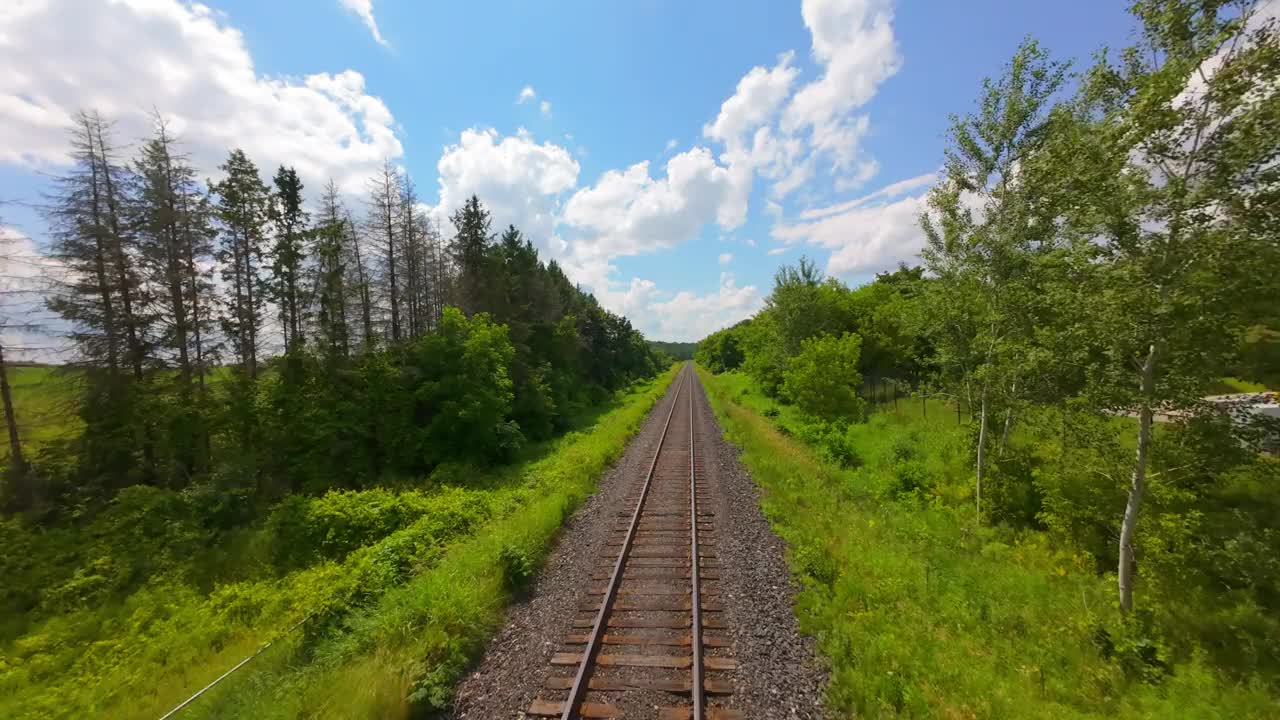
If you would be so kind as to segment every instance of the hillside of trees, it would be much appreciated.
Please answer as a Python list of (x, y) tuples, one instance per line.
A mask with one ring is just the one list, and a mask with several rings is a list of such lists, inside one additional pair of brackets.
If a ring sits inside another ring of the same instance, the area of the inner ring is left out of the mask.
[[(696, 360), (710, 371), (748, 377), (778, 428), (818, 449), (829, 462), (854, 474), (868, 458), (868, 414), (908, 403), (915, 420), (900, 419), (903, 437), (884, 460), (889, 484), (877, 502), (902, 502), (903, 522), (929, 507), (947, 507), (958, 527), (979, 528), (977, 552), (990, 541), (1005, 547), (1049, 547), (1072, 553), (1113, 590), (1102, 616), (1084, 606), (1045, 622), (1091, 623), (1102, 665), (1153, 684), (1206, 657), (1233, 682), (1280, 688), (1280, 533), (1280, 462), (1275, 458), (1277, 422), (1208, 400), (1227, 376), (1273, 385), (1280, 365), (1277, 264), (1280, 259), (1280, 30), (1274, 20), (1188, 3), (1135, 3), (1138, 42), (1074, 74), (1029, 39), (998, 78), (986, 81), (972, 111), (953, 118), (941, 181), (929, 194), (922, 266), (881, 273), (869, 284), (853, 289), (823, 274), (808, 260), (781, 269), (762, 312), (700, 341)], [(922, 455), (923, 448), (948, 442), (924, 418), (963, 417), (957, 455)], [(841, 591), (839, 564), (818, 580)], [(917, 535), (921, 552), (955, 553)]]

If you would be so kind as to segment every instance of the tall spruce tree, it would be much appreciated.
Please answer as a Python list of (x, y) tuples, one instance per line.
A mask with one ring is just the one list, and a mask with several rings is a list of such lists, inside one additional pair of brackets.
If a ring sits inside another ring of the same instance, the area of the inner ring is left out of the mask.
[(350, 338), (347, 313), (347, 258), (349, 254), (349, 224), (335, 185), (331, 179), (324, 189), (317, 225), (311, 232), (315, 262), (314, 281), (310, 295), (314, 319), (314, 337), (322, 353), (332, 364), (347, 357), (350, 350)]
[(258, 334), (262, 323), (263, 283), (260, 272), (270, 197), (256, 166), (240, 149), (230, 152), (227, 161), (219, 168), (226, 174), (223, 179), (209, 185), (217, 197), (216, 214), (219, 221), (221, 239), (217, 255), (221, 268), (221, 276), (226, 287), (221, 322), (223, 333), (234, 351), (238, 365), (249, 378), (256, 378), (259, 353)]
[(69, 335), (86, 370), (87, 387), (78, 410), (85, 424), (80, 468), (111, 488), (135, 482), (153, 482), (156, 474), (155, 446), (151, 421), (138, 405), (155, 322), (149, 296), (142, 285), (137, 238), (125, 214), (125, 188), (129, 181), (129, 171), (116, 157), (107, 123), (94, 111), (77, 112), (71, 132), (72, 166), (57, 182), (47, 212), (52, 238), (51, 252), (65, 270), (61, 285), (46, 299), (50, 309), (71, 323)]
[(212, 234), (209, 205), (196, 184), (194, 170), (180, 152), (162, 117), (156, 116), (153, 137), (144, 144), (135, 163), (136, 182), (131, 208), (139, 235), (140, 257), (145, 279), (154, 290), (160, 322), (157, 361), (177, 368), (177, 404), (169, 415), (168, 440), (174, 483), (183, 484), (194, 475), (208, 470), (208, 431), (201, 409), (205, 402), (196, 385), (203, 386), (205, 351), (204, 342), (210, 328), (209, 296), (213, 287), (204, 269), (212, 258)]
[(275, 175), (271, 211), (275, 237), (270, 254), (271, 260), (270, 296), (280, 311), (286, 352), (291, 352), (299, 348), (303, 340), (304, 315), (306, 304), (303, 294), (303, 264), (305, 256), (304, 240), (308, 216), (302, 206), (302, 184), (294, 168), (281, 166)]
[(402, 337), (402, 291), (401, 282), (403, 254), (401, 250), (403, 228), (401, 224), (403, 183), (400, 175), (387, 158), (381, 170), (369, 183), (368, 213), (365, 228), (370, 245), (375, 248), (377, 257), (380, 262), (380, 293), (387, 303), (388, 338), (393, 342), (398, 342)]
[(490, 232), (491, 216), (474, 194), (450, 219), (456, 231), (448, 249), (457, 274), (457, 302), (464, 312), (471, 314), (485, 310), (491, 286), (488, 282), (489, 268), (489, 251), (493, 243), (493, 238)]

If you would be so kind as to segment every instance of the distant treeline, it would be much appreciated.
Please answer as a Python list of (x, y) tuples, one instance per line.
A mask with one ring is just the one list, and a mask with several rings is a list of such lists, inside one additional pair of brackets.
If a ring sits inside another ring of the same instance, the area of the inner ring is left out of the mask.
[(697, 342), (692, 343), (670, 342), (649, 340), (649, 346), (655, 352), (659, 352), (664, 353), (673, 360), (692, 360), (698, 346)]

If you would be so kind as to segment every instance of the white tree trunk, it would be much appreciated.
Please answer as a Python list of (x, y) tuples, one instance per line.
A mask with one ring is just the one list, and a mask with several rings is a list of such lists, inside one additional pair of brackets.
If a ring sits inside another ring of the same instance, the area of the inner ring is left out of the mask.
[(1011, 408), (1007, 413), (999, 446), (998, 455), (1001, 458), (1007, 445), (1014, 419), (1014, 412)]
[(985, 449), (988, 424), (988, 411), (989, 407), (987, 390), (984, 384), (980, 396), (980, 423), (977, 448), (975, 497), (976, 501), (977, 521), (980, 525), (982, 521), (981, 513), (982, 483), (984, 471)]
[(1120, 609), (1127, 614), (1132, 608), (1134, 554), (1133, 549), (1133, 540), (1145, 486), (1146, 472), (1150, 449), (1153, 413), (1154, 370), (1157, 358), (1157, 348), (1154, 343), (1149, 346), (1149, 352), (1142, 369), (1141, 383), (1142, 399), (1139, 411), (1139, 432), (1130, 489), (1120, 532), (1119, 544), (1118, 584)]
[[(1002, 457), (1008, 442), (1015, 413), (1011, 402), (1011, 405), (1007, 412), (1000, 441), (998, 448), (998, 457)], [(1017, 381), (1015, 380), (1012, 386), (1011, 396), (1016, 397), (1017, 387)]]

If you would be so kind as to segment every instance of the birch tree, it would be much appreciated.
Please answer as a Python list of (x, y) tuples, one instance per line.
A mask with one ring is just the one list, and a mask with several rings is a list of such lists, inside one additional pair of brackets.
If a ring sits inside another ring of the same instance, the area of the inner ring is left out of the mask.
[(928, 240), (922, 255), (927, 269), (941, 280), (928, 297), (940, 359), (953, 370), (953, 383), (963, 384), (966, 394), (976, 394), (979, 407), (975, 468), (975, 508), (981, 522), (982, 492), (993, 399), (1004, 390), (1011, 395), (1017, 383), (1017, 357), (1029, 338), (1034, 262), (1033, 253), (1052, 242), (1052, 229), (1037, 213), (1038, 190), (1020, 177), (1019, 166), (1040, 145), (1051, 100), (1065, 79), (1066, 65), (1052, 60), (1034, 40), (1027, 40), (1016, 52), (999, 81), (985, 79), (977, 113), (952, 119), (943, 180), (929, 195), (929, 211), (920, 219)]
[(1262, 18), (1255, 2), (1220, 3), (1142, 0), (1132, 7), (1141, 24), (1137, 43), (1117, 54), (1102, 56), (1088, 74), (1071, 116), (1075, 122), (1058, 136), (1052, 149), (1060, 193), (1077, 199), (1067, 217), (1084, 281), (1074, 298), (1079, 336), (1090, 338), (1098, 350), (1089, 355), (1088, 390), (1096, 406), (1106, 412), (1137, 415), (1138, 431), (1125, 508), (1119, 525), (1117, 578), (1119, 607), (1125, 612), (1132, 610), (1141, 508), (1151, 478), (1148, 474), (1155, 414), (1193, 414), (1210, 381), (1222, 374), (1244, 324), (1244, 312), (1267, 287), (1264, 260), (1275, 256), (1280, 178), (1280, 99), (1275, 78), (1280, 77), (1280, 42), (1275, 21)]

